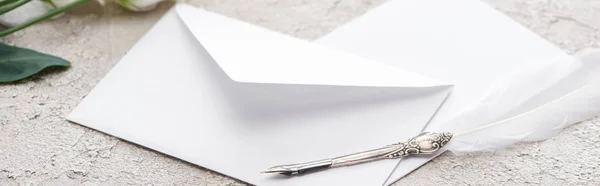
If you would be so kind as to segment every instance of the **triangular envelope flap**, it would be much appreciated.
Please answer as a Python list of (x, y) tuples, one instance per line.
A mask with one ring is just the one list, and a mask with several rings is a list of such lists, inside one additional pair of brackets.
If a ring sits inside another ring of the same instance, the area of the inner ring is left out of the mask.
[(256, 26), (220, 15), (192, 7), (188, 5), (178, 4), (176, 10), (179, 16), (202, 45), (215, 61), (232, 80), (241, 82), (289, 84), (330, 85), (365, 86), (396, 87), (427, 87), (443, 85), (440, 81), (391, 66), (325, 47)]

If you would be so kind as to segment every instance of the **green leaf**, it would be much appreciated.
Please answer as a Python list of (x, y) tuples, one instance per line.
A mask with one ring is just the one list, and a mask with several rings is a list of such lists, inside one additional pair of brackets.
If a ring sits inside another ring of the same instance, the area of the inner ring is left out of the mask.
[(16, 47), (0, 43), (0, 83), (3, 83), (15, 81), (23, 79), (33, 75), (41, 71), (46, 68), (56, 66), (62, 67), (66, 67), (71, 66), (69, 62), (61, 58), (41, 53), (28, 49)]

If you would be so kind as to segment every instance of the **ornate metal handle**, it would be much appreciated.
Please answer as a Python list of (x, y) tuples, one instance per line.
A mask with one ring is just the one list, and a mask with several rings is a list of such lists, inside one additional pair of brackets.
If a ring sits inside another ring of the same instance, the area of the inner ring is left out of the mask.
[(411, 155), (424, 154), (431, 154), (442, 148), (452, 137), (452, 133), (438, 133), (424, 132), (406, 141), (393, 144), (380, 148), (339, 157), (314, 161), (304, 163), (284, 165), (274, 166), (262, 172), (265, 173), (278, 173), (289, 176), (306, 173), (329, 168), (346, 166), (378, 160), (399, 158)]

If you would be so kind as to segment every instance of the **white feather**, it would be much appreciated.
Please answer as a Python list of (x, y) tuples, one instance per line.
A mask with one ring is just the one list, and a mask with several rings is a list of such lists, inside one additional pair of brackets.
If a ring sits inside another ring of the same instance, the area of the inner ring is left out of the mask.
[(543, 140), (554, 136), (564, 128), (568, 126), (596, 116), (600, 114), (600, 50), (585, 50), (572, 57), (558, 59), (543, 66), (524, 68), (510, 75), (501, 82), (497, 83), (479, 103), (463, 111), (452, 121), (441, 127), (442, 132), (453, 132), (455, 135), (447, 146), (448, 150), (455, 152), (464, 152), (492, 150), (505, 147), (519, 142)]

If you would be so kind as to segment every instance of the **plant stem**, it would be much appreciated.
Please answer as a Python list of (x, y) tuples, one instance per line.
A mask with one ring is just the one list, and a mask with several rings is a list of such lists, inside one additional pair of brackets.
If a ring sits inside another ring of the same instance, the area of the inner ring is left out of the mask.
[[(77, 0), (63, 7), (61, 7), (43, 15), (30, 21), (20, 25), (4, 30), (0, 32), (0, 37), (3, 37), (17, 31), (49, 18), (57, 15), (89, 1), (91, 0)], [(27, 1), (31, 1), (29, 0), (24, 0)]]
[[(20, 0), (14, 3), (9, 2), (7, 3), (11, 3), (10, 4), (6, 6), (0, 8), (0, 15), (4, 14), (10, 11), (27, 3), (31, 1), (32, 0)], [(1, 2), (4, 3), (4, 2), (5, 1)], [(10, 0), (5, 0), (8, 1)]]
[(2, 0), (4, 1), (0, 1), (0, 7), (2, 7), (3, 6), (14, 2), (18, 0)]
[(42, 1), (51, 5), (54, 9), (58, 8), (55, 3), (51, 0), (42, 0)]

